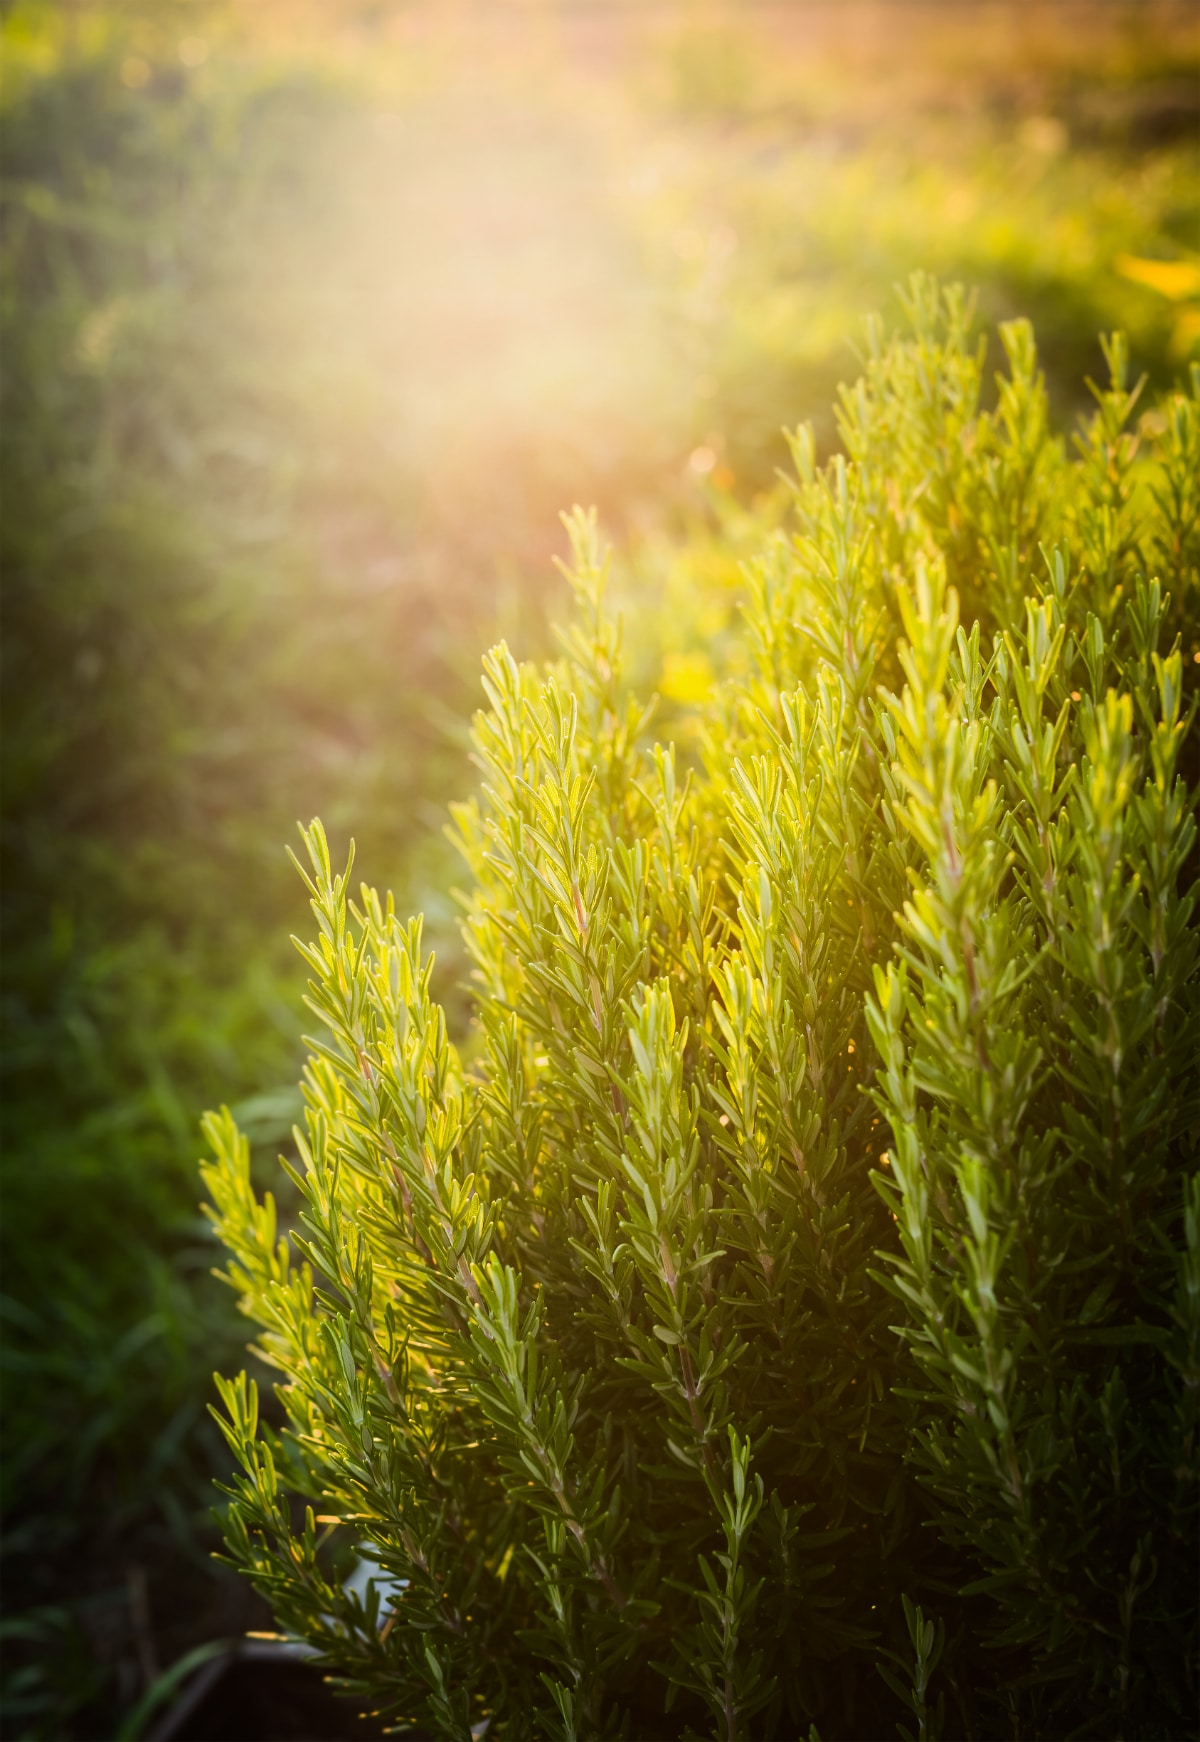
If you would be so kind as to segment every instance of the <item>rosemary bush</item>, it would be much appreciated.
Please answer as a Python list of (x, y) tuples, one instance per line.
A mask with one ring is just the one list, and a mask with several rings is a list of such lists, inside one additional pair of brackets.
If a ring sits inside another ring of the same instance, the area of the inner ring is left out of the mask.
[[(651, 703), (631, 692), (593, 519), (572, 518), (574, 615), (553, 668), (520, 667), (502, 645), (487, 656), (475, 742), (483, 783), (455, 824), (472, 877), (465, 931), (476, 969), (473, 1031), (452, 1045), (415, 921), (335, 869), (319, 823), (305, 832), (316, 942), (301, 945), (324, 1038), (312, 1044), (294, 1178), (304, 1210), (288, 1237), (250, 1184), (247, 1147), (227, 1114), (210, 1118), (207, 1181), (233, 1284), (280, 1379), (281, 1426), (263, 1425), (247, 1376), (220, 1381), (226, 1433), (243, 1467), (227, 1518), (228, 1553), (362, 1701), (446, 1737), (1006, 1735), (1180, 1735), (1196, 1724), (1200, 1207), (1193, 759), (1200, 516), (1200, 379), (1137, 423), (1122, 341), (1105, 346), (1112, 378), (1071, 450), (1051, 431), (1030, 328), (1008, 325), (994, 409), (983, 408), (984, 358), (962, 296), (914, 279), (906, 338), (870, 327), (863, 378), (840, 399), (843, 454), (821, 468), (801, 428), (788, 516), (742, 568), (739, 628), (724, 581), (699, 589), (682, 636), (719, 643), (720, 678), (667, 744), (651, 741)], [(370, 1558), (365, 1598), (342, 1583), (349, 1544)]]

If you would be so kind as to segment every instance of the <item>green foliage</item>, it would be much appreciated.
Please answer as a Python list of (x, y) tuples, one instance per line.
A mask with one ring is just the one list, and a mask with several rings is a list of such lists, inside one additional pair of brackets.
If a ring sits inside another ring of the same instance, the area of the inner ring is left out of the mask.
[[(433, 650), (440, 631), (406, 638), (428, 681), (423, 696), (396, 682), (395, 595), (358, 620), (346, 614), (344, 580), (315, 572), (306, 535), (291, 522), (296, 458), (279, 430), (294, 419), (286, 381), (264, 356), (239, 281), (265, 212), (296, 214), (294, 135), (335, 108), (327, 80), (255, 65), (209, 85), (178, 61), (179, 20), (160, 18), (168, 47), (145, 86), (122, 81), (124, 57), (146, 51), (137, 16), (102, 18), (94, 9), (14, 7), (1, 20), (4, 246), (0, 261), (0, 341), (5, 359), (0, 437), (0, 558), (4, 572), (3, 889), (3, 1538), (6, 1635), (1, 1723), (23, 1736), (106, 1732), (137, 1692), (139, 1643), (128, 1580), (149, 1579), (153, 1650), (171, 1656), (197, 1624), (223, 1633), (245, 1623), (234, 1580), (213, 1591), (208, 1500), (228, 1455), (204, 1408), (213, 1357), (237, 1359), (237, 1317), (211, 1278), (212, 1236), (195, 1211), (194, 1130), (199, 1110), (222, 1090), (246, 1105), (255, 1141), (283, 1139), (296, 1112), (298, 974), (282, 933), (294, 889), (278, 840), (299, 808), (338, 802), (329, 772), (357, 736), (418, 741), (425, 754), (356, 762), (380, 816), (392, 817), (380, 857), (394, 865), (425, 777), (445, 769), (427, 713), (437, 683), (456, 684)], [(371, 660), (370, 697), (349, 695)]]
[[(903, 340), (870, 328), (864, 376), (839, 405), (845, 454), (821, 469), (802, 428), (786, 525), (768, 515), (742, 572), (741, 629), (730, 633), (727, 582), (699, 564), (686, 639), (710, 645), (722, 674), (670, 745), (651, 739), (652, 703), (633, 693), (593, 518), (572, 518), (574, 613), (554, 666), (519, 666), (503, 645), (488, 654), (474, 739), (482, 786), (454, 824), (472, 878), (464, 930), (476, 971), (470, 1039), (453, 1046), (416, 921), (336, 869), (319, 823), (304, 832), (316, 941), (301, 945), (323, 1038), (312, 1043), (294, 1182), (304, 1209), (290, 1231), (251, 1184), (248, 1146), (227, 1113), (209, 1118), (206, 1178), (233, 1285), (280, 1380), (283, 1430), (260, 1424), (254, 1384), (221, 1380), (222, 1424), (242, 1467), (226, 1525), (230, 1557), (364, 1701), (447, 1736), (770, 1736), (816, 1727), (822, 1735), (1182, 1734), (1194, 1725), (1200, 1292), (1194, 792), (1200, 455), (1200, 377), (1135, 429), (1123, 342), (1108, 345), (1111, 379), (1071, 452), (1052, 434), (1029, 326), (1011, 324), (995, 410), (982, 410), (983, 360), (963, 297), (915, 279)], [(376, 1565), (364, 1599), (339, 1576), (353, 1543)]]
[[(204, 1556), (210, 1476), (228, 1460), (203, 1411), (210, 1367), (236, 1361), (237, 1320), (207, 1276), (213, 1248), (194, 1215), (194, 1116), (220, 1092), (235, 1100), (259, 1169), (295, 1114), (297, 966), (284, 937), (298, 894), (277, 843), (297, 814), (356, 831), (364, 862), (423, 909), (445, 966), (445, 865), (426, 841), (429, 797), (459, 783), (440, 721), (464, 714), (476, 651), (516, 617), (535, 646), (547, 522), (567, 490), (596, 496), (618, 521), (666, 523), (701, 495), (689, 451), (731, 464), (742, 487), (770, 482), (783, 451), (778, 424), (830, 396), (853, 317), (918, 260), (982, 282), (985, 309), (1035, 312), (1054, 404), (1089, 366), (1096, 326), (1126, 326), (1141, 366), (1160, 384), (1196, 337), (1190, 32), (1161, 17), (1048, 42), (1021, 26), (1017, 62), (896, 20), (887, 56), (886, 116), (859, 61), (721, 7), (686, 8), (668, 34), (565, 9), (561, 58), (540, 26), (503, 23), (501, 54), (461, 57), (453, 17), (409, 31), (405, 8), (350, 4), (298, 20), (291, 5), (17, 0), (1, 16), (0, 561), (3, 571), (3, 1381), (5, 1652), (0, 1727), (55, 1738), (113, 1728), (160, 1663), (248, 1620), (231, 1578), (213, 1589)], [(777, 510), (738, 510), (717, 463), (711, 529), (653, 571), (626, 673), (633, 688), (662, 691), (657, 729), (688, 763), (701, 741), (705, 675), (743, 657), (727, 574)]]
[(875, 308), (917, 267), (977, 285), (989, 321), (1023, 312), (1035, 320), (1051, 402), (1062, 419), (1079, 411), (1083, 376), (1097, 370), (1096, 330), (1121, 328), (1155, 387), (1166, 388), (1200, 342), (1200, 206), (1195, 154), (1199, 68), (1195, 30), (1169, 8), (1140, 16), (1094, 12), (1084, 33), (1056, 10), (994, 30), (960, 9), (912, 17), (891, 6), (867, 33), (844, 14), (815, 19), (726, 5), (688, 8), (689, 26), (664, 43), (664, 80), (687, 125), (668, 152), (631, 142), (629, 172), (648, 247), (676, 285), (679, 339), (692, 367), (696, 414), (707, 442), (742, 481), (768, 481), (780, 460), (779, 427), (803, 408), (825, 448), (837, 433), (828, 407), (844, 374), (848, 315)]

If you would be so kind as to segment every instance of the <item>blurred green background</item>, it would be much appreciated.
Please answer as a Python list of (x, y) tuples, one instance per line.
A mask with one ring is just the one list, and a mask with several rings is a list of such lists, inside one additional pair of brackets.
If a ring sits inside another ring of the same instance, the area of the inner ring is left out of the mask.
[(1200, 341), (1200, 15), (1192, 5), (1048, 3), (642, 4), (629, 0), (424, 5), (387, 0), (60, 4), (0, 8), (0, 558), (3, 576), (3, 1690), (5, 1734), (45, 1738), (109, 1736), (149, 1685), (190, 1646), (263, 1622), (252, 1600), (210, 1561), (212, 1486), (226, 1462), (204, 1416), (212, 1368), (236, 1362), (242, 1332), (210, 1271), (216, 1255), (196, 1208), (197, 1117), (208, 1104), (235, 1102), (267, 1172), (298, 1110), (302, 973), (287, 940), (308, 918), (283, 850), (297, 819), (322, 814), (335, 840), (357, 837), (361, 872), (427, 913), (445, 998), (463, 1009), (443, 806), (470, 783), (463, 724), (476, 702), (479, 652), (503, 634), (526, 656), (549, 647), (561, 507), (594, 501), (643, 579), (648, 615), (668, 551), (770, 492), (786, 453), (779, 428), (809, 416), (828, 450), (836, 383), (853, 376), (860, 321), (918, 266), (977, 286), (982, 316), (1034, 318), (1058, 418), (1069, 429), (1101, 364), (1096, 332), (1122, 326), (1153, 387), (1179, 374)]

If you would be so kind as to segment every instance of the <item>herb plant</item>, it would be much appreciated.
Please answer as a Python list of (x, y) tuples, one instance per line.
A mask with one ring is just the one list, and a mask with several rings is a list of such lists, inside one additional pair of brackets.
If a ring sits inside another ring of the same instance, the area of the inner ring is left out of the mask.
[[(1046, 1736), (1194, 1734), (1197, 1697), (1197, 1412), (1200, 1405), (1200, 1210), (1194, 737), (1200, 510), (1200, 377), (1142, 420), (1120, 338), (1106, 344), (1111, 380), (1071, 449), (1051, 430), (1030, 327), (1002, 328), (1006, 367), (985, 409), (985, 353), (962, 295), (915, 279), (903, 339), (870, 326), (863, 378), (840, 397), (841, 454), (823, 467), (801, 428), (786, 520), (769, 514), (737, 582), (705, 565), (680, 640), (709, 650), (719, 676), (704, 699), (675, 708), (673, 744), (653, 741), (650, 700), (632, 692), (594, 518), (572, 517), (574, 611), (557, 665), (537, 670), (493, 649), (474, 738), (482, 785), (454, 822), (472, 878), (464, 930), (475, 966), (473, 1028), (455, 1046), (433, 991), (419, 923), (335, 869), (321, 825), (304, 830), (316, 941), (301, 945), (323, 1037), (312, 1043), (293, 1178), (304, 1207), (290, 1233), (251, 1186), (248, 1147), (227, 1113), (209, 1118), (207, 1183), (232, 1282), (282, 1383), (273, 1427), (246, 1376), (220, 1382), (226, 1434), (243, 1467), (227, 1517), (228, 1554), (362, 1702), (444, 1737)], [(366, 1595), (345, 1586), (343, 1544), (370, 1558)]]

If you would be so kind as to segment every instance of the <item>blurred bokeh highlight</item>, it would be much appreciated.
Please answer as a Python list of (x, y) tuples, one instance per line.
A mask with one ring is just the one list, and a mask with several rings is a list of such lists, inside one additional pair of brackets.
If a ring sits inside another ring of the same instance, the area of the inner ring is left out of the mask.
[[(1200, 14), (1194, 5), (793, 0), (791, 5), (574, 0), (442, 5), (361, 0), (57, 4), (1, 12), (0, 527), (3, 566), (4, 1732), (42, 1738), (106, 1735), (185, 1650), (264, 1621), (250, 1598), (210, 1561), (212, 1487), (226, 1460), (205, 1418), (210, 1374), (241, 1341), (196, 1204), (196, 1123), (204, 1106), (231, 1100), (269, 1165), (296, 1116), (303, 976), (287, 940), (308, 918), (282, 849), (301, 817), (358, 840), (360, 871), (427, 913), (445, 996), (462, 1008), (444, 804), (471, 783), (463, 745), (482, 650), (503, 635), (526, 657), (545, 650), (566, 590), (553, 569), (562, 507), (595, 502), (661, 632), (674, 551), (774, 488), (787, 426), (810, 417), (827, 452), (837, 439), (830, 407), (870, 311), (897, 318), (892, 286), (918, 267), (976, 286), (982, 318), (1033, 317), (1058, 419), (1069, 431), (1088, 375), (1102, 375), (1097, 332), (1122, 327), (1153, 389), (1185, 370), (1200, 348)], [(679, 649), (673, 682), (704, 682)]]

